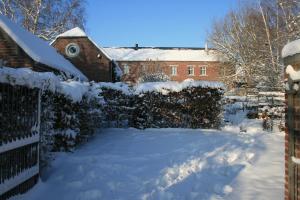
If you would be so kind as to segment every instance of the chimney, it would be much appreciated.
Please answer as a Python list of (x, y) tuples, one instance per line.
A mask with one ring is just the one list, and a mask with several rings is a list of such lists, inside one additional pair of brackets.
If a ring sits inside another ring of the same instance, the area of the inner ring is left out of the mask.
[(208, 45), (206, 41), (205, 46), (205, 51), (207, 54), (208, 55), (209, 54)]
[(134, 49), (137, 50), (139, 49), (138, 42), (137, 44), (136, 42), (135, 47)]

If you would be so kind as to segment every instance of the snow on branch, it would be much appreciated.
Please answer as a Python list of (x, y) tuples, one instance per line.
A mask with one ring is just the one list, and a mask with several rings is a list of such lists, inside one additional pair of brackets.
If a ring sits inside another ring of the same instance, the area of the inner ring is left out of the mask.
[(300, 165), (300, 159), (293, 156), (291, 157), (293, 162), (294, 163), (298, 165)]
[(300, 79), (300, 71), (295, 71), (293, 67), (290, 65), (288, 65), (285, 71), (286, 71), (286, 75), (287, 73), (293, 81), (299, 81)]

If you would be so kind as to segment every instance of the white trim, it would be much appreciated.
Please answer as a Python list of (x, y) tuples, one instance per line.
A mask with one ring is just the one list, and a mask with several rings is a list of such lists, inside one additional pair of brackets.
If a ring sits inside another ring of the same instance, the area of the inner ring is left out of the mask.
[(36, 165), (32, 167), (23, 171), (16, 176), (7, 180), (6, 180), (1, 184), (0, 185), (0, 195), (1, 195), (17, 186), (35, 175), (37, 175), (39, 172), (39, 167), (40, 166)]
[[(202, 76), (207, 76), (207, 66), (198, 66), (200, 67), (200, 71), (199, 75)], [(205, 68), (205, 74), (202, 74), (202, 68)]]
[[(178, 74), (178, 70), (177, 72), (178, 66), (179, 65), (170, 65), (171, 69), (171, 76), (177, 76)], [(176, 73), (172, 73), (174, 72), (173, 70), (174, 68)]]
[[(76, 43), (69, 43), (65, 48), (65, 53), (68, 57), (73, 58), (79, 55), (80, 51), (80, 48), (78, 44)], [(75, 53), (71, 52), (70, 53), (70, 49), (71, 47), (75, 48), (76, 52)]]
[[(188, 72), (187, 70), (188, 76), (195, 76), (195, 66), (193, 65), (187, 65), (187, 68)], [(189, 69), (191, 68), (193, 73), (191, 74), (189, 73)]]
[(27, 137), (23, 139), (18, 140), (3, 144), (0, 147), (0, 153), (1, 153), (18, 148), (26, 145), (34, 143), (39, 142), (39, 134), (37, 134), (39, 133), (35, 134), (31, 137)]
[(123, 74), (125, 75), (126, 74), (130, 74), (130, 66), (127, 64), (123, 64)]

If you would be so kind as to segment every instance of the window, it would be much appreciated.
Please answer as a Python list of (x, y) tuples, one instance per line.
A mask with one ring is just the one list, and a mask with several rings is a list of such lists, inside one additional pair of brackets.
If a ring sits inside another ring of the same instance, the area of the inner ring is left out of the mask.
[(206, 66), (201, 66), (200, 69), (200, 76), (206, 76), (207, 75), (206, 72)]
[(171, 74), (172, 76), (176, 76), (177, 74), (177, 66), (173, 65), (172, 67), (171, 65)]
[(147, 68), (146, 65), (143, 64), (142, 67), (142, 72), (144, 72), (145, 73)]
[(78, 45), (79, 44), (73, 43), (71, 43), (67, 45), (65, 49), (65, 52), (68, 57), (74, 57), (78, 56), (79, 52), (80, 54), (80, 49)]
[(124, 74), (129, 74), (130, 70), (130, 69), (129, 65), (125, 64), (124, 66), (123, 64), (123, 70)]
[(194, 66), (190, 66), (192, 65), (188, 66), (188, 75), (190, 76), (194, 76)]

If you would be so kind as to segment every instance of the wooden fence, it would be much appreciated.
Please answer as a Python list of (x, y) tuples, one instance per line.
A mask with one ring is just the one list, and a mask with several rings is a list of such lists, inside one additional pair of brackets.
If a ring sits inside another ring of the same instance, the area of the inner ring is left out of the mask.
[(40, 91), (37, 89), (32, 89), (22, 86), (14, 86), (7, 84), (0, 83), (0, 162), (0, 200), (9, 198), (14, 195), (24, 193), (34, 185), (38, 181), (39, 167), (39, 146), (40, 106)]

